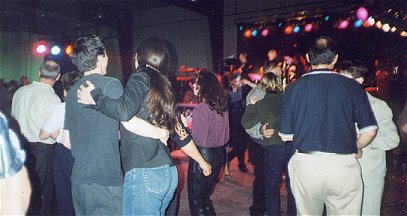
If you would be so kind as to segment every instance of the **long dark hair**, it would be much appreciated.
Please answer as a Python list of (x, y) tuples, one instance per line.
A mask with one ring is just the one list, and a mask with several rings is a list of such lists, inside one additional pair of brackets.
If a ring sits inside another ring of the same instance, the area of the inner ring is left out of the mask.
[(169, 53), (166, 43), (160, 39), (151, 37), (141, 41), (136, 50), (136, 57), (139, 64), (139, 68), (136, 68), (140, 71), (146, 72), (149, 77), (150, 87), (147, 98), (145, 102), (146, 107), (150, 115), (150, 120), (154, 125), (172, 130), (175, 125), (175, 97), (172, 91), (171, 84), (167, 76)]
[(198, 96), (200, 101), (206, 103), (212, 110), (216, 110), (217, 113), (223, 116), (223, 114), (228, 108), (227, 99), (225, 91), (215, 75), (214, 73), (203, 71), (198, 73), (194, 74), (193, 78), (193, 82), (200, 87)]

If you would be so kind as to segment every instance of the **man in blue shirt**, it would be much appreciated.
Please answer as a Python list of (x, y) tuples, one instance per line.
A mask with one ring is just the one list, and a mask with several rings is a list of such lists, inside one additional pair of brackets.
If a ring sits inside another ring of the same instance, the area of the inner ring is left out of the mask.
[[(321, 215), (325, 204), (329, 215), (360, 215), (363, 189), (360, 167), (355, 155), (361, 149), (368, 145), (375, 137), (377, 129), (377, 124), (366, 94), (362, 88), (356, 81), (337, 74), (332, 71), (338, 58), (336, 44), (330, 37), (322, 36), (316, 39), (306, 55), (307, 59), (311, 64), (312, 70), (296, 82), (289, 86), (285, 93), (284, 97), (279, 134), (284, 141), (293, 141), (294, 147), (297, 151), (289, 162), (289, 174), (291, 178), (291, 186), (296, 202), (298, 214), (303, 215)], [(359, 130), (357, 135), (355, 123)]]

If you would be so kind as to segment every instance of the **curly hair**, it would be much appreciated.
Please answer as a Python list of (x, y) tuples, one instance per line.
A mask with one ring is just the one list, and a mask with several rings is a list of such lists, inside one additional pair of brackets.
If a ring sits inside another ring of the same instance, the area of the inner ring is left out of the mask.
[(198, 96), (200, 102), (204, 102), (209, 106), (211, 110), (216, 110), (217, 114), (222, 115), (228, 108), (227, 98), (226, 93), (222, 86), (215, 75), (214, 73), (203, 71), (198, 73), (194, 74), (193, 79), (193, 83), (197, 84), (200, 87)]

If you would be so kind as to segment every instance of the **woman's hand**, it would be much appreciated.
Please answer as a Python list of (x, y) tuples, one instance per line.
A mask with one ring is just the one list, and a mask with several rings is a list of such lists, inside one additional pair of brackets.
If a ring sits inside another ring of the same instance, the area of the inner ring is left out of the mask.
[(90, 81), (86, 81), (86, 83), (88, 87), (85, 87), (83, 84), (79, 87), (81, 88), (77, 90), (77, 93), (78, 103), (94, 105), (96, 104), (92, 97), (90, 92), (94, 90), (95, 88), (95, 87)]
[(203, 162), (199, 163), (200, 168), (203, 170), (203, 174), (206, 176), (207, 176), (211, 175), (212, 171), (212, 167), (209, 163), (204, 160)]

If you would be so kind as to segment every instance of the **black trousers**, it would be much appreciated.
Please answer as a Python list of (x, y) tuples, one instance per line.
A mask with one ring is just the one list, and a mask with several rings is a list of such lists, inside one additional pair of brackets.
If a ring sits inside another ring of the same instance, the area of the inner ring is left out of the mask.
[(249, 145), (251, 146), (251, 153), (252, 155), (251, 160), (253, 164), (254, 170), (254, 175), (255, 177), (253, 183), (253, 189), (252, 193), (253, 203), (251, 207), (250, 208), (250, 214), (253, 215), (264, 215), (265, 209), (266, 211), (265, 192), (265, 186), (264, 182), (265, 178), (264, 167), (264, 147), (263, 147), (259, 144), (253, 141), (250, 141)]
[(32, 192), (29, 209), (27, 214), (32, 215), (54, 215), (56, 212), (56, 199), (55, 195), (54, 172), (54, 164), (53, 166), (55, 150), (55, 145), (51, 145), (37, 142), (38, 143), (27, 143), (26, 148), (28, 155), (26, 163), (32, 188)]
[(209, 176), (204, 176), (201, 169), (196, 161), (190, 159), (189, 163), (188, 172), (188, 196), (190, 212), (192, 216), (200, 215), (216, 215), (214, 208), (210, 199), (213, 189), (217, 180), (222, 167), (223, 167), (226, 153), (224, 146), (216, 148), (204, 148), (198, 147), (198, 149), (207, 162), (212, 165), (212, 174)]

